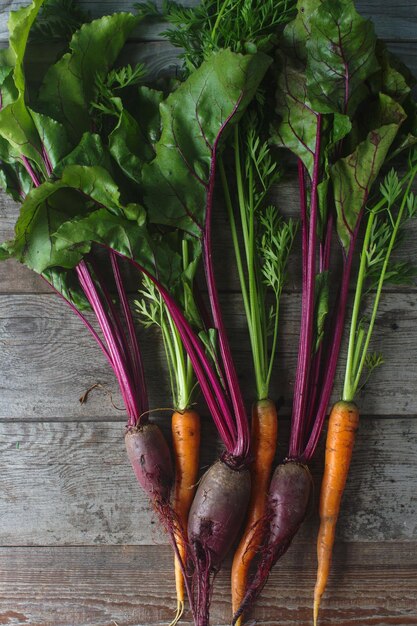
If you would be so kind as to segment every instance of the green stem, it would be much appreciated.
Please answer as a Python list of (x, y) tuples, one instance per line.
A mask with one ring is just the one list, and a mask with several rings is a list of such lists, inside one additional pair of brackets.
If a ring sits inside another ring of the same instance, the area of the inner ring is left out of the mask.
[(175, 352), (173, 349), (171, 338), (168, 328), (164, 322), (160, 327), (161, 329), (163, 342), (168, 368), (170, 380), (171, 393), (174, 406), (177, 407), (179, 404), (179, 392), (176, 373), (176, 365)]
[[(255, 325), (253, 321), (253, 314), (252, 299), (249, 295), (245, 276), (237, 231), (235, 218), (227, 178), (222, 160), (220, 158), (219, 163), (220, 173), (225, 196), (225, 200), (230, 226), (239, 279), (244, 306), (253, 357), (257, 390), (258, 395), (263, 392), (264, 387), (257, 366), (255, 357), (257, 343), (255, 329)], [(242, 231), (244, 234), (244, 244), (246, 252), (249, 244), (249, 236), (247, 233), (246, 212), (241, 211)], [(237, 178), (239, 202), (239, 207), (242, 209), (241, 201), (245, 203), (243, 188), (241, 177), (237, 173)], [(236, 171), (240, 173), (240, 156), (236, 163)]]
[[(187, 395), (183, 400), (184, 404), (183, 409), (187, 408), (188, 404), (191, 400), (192, 391), (195, 383), (194, 376), (194, 372), (191, 361), (187, 353), (185, 353), (186, 371), (184, 383), (185, 390)], [(188, 241), (185, 239), (183, 239), (182, 244), (183, 266), (184, 272), (189, 265), (189, 252)], [(187, 316), (189, 311), (188, 300), (188, 295), (186, 289), (184, 285), (184, 293), (185, 313)], [(180, 343), (180, 338), (177, 331), (177, 339)], [(182, 347), (182, 341), (181, 344)]]
[(219, 169), (223, 188), (225, 197), (226, 208), (231, 229), (232, 239), (241, 289), (245, 312), (248, 322), (248, 326), (251, 327), (251, 322), (249, 302), (243, 266), (238, 237), (232, 202), (223, 161), (220, 157), (219, 162)]
[(253, 171), (249, 170), (249, 199), (245, 197), (240, 154), (239, 129), (236, 125), (234, 143), (235, 165), (239, 207), (241, 220), (248, 276), (249, 315), (248, 322), (258, 399), (264, 399), (269, 395), (266, 381), (263, 333), (267, 329), (262, 329), (260, 321), (260, 307), (266, 303), (260, 301), (257, 286), (255, 264), (255, 224), (253, 190)]
[(190, 390), (188, 386), (186, 357), (181, 339), (174, 323), (170, 315), (167, 313), (172, 349), (175, 355), (175, 361), (176, 365), (175, 370), (175, 374), (177, 386), (177, 405), (175, 408), (181, 411), (186, 409), (190, 394)]
[(361, 325), (357, 330), (356, 343), (354, 352), (354, 356), (352, 366), (352, 372), (356, 372), (357, 370), (364, 338), (365, 336), (365, 331), (364, 329)]
[(211, 39), (213, 43), (215, 40), (215, 36), (217, 29), (224, 14), (228, 6), (229, 2), (226, 0), (223, 4), (219, 12), (212, 30), (211, 35)]
[(265, 367), (264, 341), (265, 329), (262, 329), (260, 315), (260, 308), (265, 304), (260, 301), (256, 270), (255, 249), (255, 220), (253, 191), (254, 185), (252, 168), (249, 169), (248, 194), (248, 201), (247, 208), (249, 212), (249, 247), (246, 251), (247, 259), (249, 283), (249, 294), (251, 310), (251, 315), (254, 327), (254, 331), (256, 339), (256, 352), (254, 356), (258, 373), (257, 382), (257, 387), (258, 399), (264, 399), (269, 394), (266, 388), (265, 375), (266, 365)]
[(354, 373), (352, 368), (355, 352), (355, 343), (357, 335), (357, 326), (363, 290), (364, 282), (366, 276), (367, 262), (367, 251), (372, 230), (373, 223), (375, 218), (375, 210), (372, 210), (369, 215), (361, 256), (360, 266), (359, 268), (350, 328), (347, 359), (343, 392), (343, 400), (348, 402), (353, 401), (356, 390), (353, 384)]
[[(410, 174), (406, 176), (406, 180), (409, 176), (409, 181), (400, 206), (393, 230), (382, 267), (379, 279), (373, 307), (365, 341), (363, 346), (360, 360), (354, 375), (354, 379), (350, 386), (349, 392), (352, 400), (357, 391), (365, 364), (370, 342), (375, 324), (376, 318), (389, 261), (397, 237), (412, 184), (417, 173), (417, 168), (413, 168)], [(372, 211), (371, 215), (375, 215), (384, 201), (381, 201)], [(354, 374), (351, 371), (351, 376)], [(346, 399), (344, 392), (344, 399)]]
[(275, 319), (274, 324), (272, 345), (271, 348), (268, 368), (266, 382), (267, 390), (269, 389), (270, 381), (275, 358), (275, 354), (276, 350), (278, 337), (279, 317), (279, 309), (280, 293), (276, 295)]

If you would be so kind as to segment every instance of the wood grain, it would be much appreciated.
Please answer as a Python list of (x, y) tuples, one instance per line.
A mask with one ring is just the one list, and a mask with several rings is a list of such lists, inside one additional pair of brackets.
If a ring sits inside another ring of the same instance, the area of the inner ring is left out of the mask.
[[(102, 546), (98, 548), (0, 548), (0, 624), (19, 626), (131, 626), (165, 626), (172, 618), (175, 601), (169, 547)], [(350, 543), (338, 544), (335, 551), (332, 574), (322, 603), (320, 625), (325, 626), (415, 626), (417, 622), (417, 544), (392, 542), (384, 544)], [(253, 613), (259, 626), (283, 626), (306, 625), (310, 623), (315, 562), (314, 545), (296, 541), (272, 574)], [(229, 569), (227, 564), (216, 580), (212, 608), (212, 624), (227, 625), (230, 614)], [(191, 625), (190, 617), (187, 613), (180, 624)]]
[[(103, 421), (85, 424), (77, 422), (17, 423), (0, 423), (0, 473), (1, 477), (0, 504), (0, 545), (67, 545), (122, 544), (149, 545), (167, 542), (150, 512), (147, 498), (138, 487), (126, 456), (123, 439), (123, 423)], [(389, 419), (362, 419), (338, 528), (338, 539), (348, 541), (417, 540), (417, 498), (415, 488), (417, 481), (417, 421), (397, 417)], [(202, 468), (207, 467), (220, 451), (212, 424), (206, 417), (203, 422)], [(301, 537), (312, 540), (315, 535), (317, 521), (316, 502), (312, 502), (310, 514), (300, 533)], [(281, 460), (288, 452), (289, 422), (281, 419), (278, 456)], [(318, 495), (322, 469), (322, 445), (311, 467)], [(158, 420), (167, 435), (168, 417), (160, 414)]]
[[(106, 417), (120, 418), (120, 412), (112, 404), (109, 393), (113, 393), (113, 402), (118, 407), (123, 407), (117, 388), (115, 377), (90, 335), (65, 303), (54, 294), (16, 295), (0, 294), (0, 419), (26, 419), (38, 420), (58, 418), (88, 420)], [(373, 339), (373, 349), (383, 353), (387, 363), (374, 373), (363, 395), (358, 398), (364, 414), (387, 416), (394, 415), (417, 416), (417, 400), (415, 389), (417, 374), (417, 335), (415, 331), (417, 320), (416, 294), (393, 293), (385, 296)], [(289, 415), (299, 333), (300, 297), (296, 292), (283, 295), (282, 305), (281, 342), (277, 356), (277, 366), (272, 378), (271, 395), (279, 400), (281, 415)], [(238, 295), (223, 294), (225, 324), (231, 329), (230, 338), (242, 390), (248, 403), (253, 400), (254, 394), (250, 349), (246, 330), (244, 312)], [(166, 406), (170, 404), (164, 360), (160, 344), (155, 335), (143, 332), (141, 338), (149, 388), (151, 406)], [(80, 405), (78, 398), (95, 383), (100, 383), (105, 388), (94, 391), (86, 404)], [(337, 376), (334, 399), (341, 388), (341, 375)]]

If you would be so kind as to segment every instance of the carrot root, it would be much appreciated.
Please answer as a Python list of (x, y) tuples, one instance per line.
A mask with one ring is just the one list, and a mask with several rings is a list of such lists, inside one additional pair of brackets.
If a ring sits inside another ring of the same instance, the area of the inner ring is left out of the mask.
[(330, 414), (326, 443), (325, 466), (321, 489), (319, 510), (320, 518), (320, 525), (317, 542), (317, 553), (318, 563), (316, 583), (314, 593), (313, 618), (314, 626), (317, 626), (318, 617), (321, 598), (325, 590), (331, 566), (332, 552), (335, 539), (335, 531), (343, 494), (348, 474), (356, 433), (359, 423), (359, 412), (357, 406), (352, 402), (340, 401), (334, 405)]
[[(261, 523), (265, 516), (268, 490), (272, 467), (276, 451), (277, 431), (277, 414), (275, 405), (270, 399), (264, 399), (253, 404), (251, 434), (253, 461), (250, 468), (251, 478), (251, 494), (245, 528), (241, 539), (234, 555), (231, 574), (232, 606), (233, 614), (237, 611), (243, 600), (247, 588), (250, 565), (257, 553), (262, 542), (264, 525)], [(237, 626), (242, 626), (243, 615), (236, 622)]]
[(170, 623), (169, 626), (174, 626), (178, 623), (182, 616), (184, 612), (185, 605), (184, 601), (178, 600), (177, 601), (177, 605), (176, 612), (174, 618)]
[[(200, 417), (196, 411), (188, 409), (182, 412), (178, 411), (173, 412), (171, 425), (175, 463), (175, 481), (173, 495), (173, 508), (178, 518), (179, 530), (175, 536), (178, 552), (185, 567), (187, 559), (187, 548), (186, 550), (188, 515), (195, 493), (199, 467), (200, 431)], [(183, 573), (180, 561), (176, 556), (174, 565), (177, 602), (177, 611), (174, 619), (170, 626), (174, 626), (180, 619), (184, 610), (185, 592), (185, 586)]]

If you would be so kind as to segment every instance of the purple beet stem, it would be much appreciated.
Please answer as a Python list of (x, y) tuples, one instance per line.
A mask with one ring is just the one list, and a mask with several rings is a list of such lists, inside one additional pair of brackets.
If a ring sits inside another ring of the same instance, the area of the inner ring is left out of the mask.
[(340, 294), (332, 338), (330, 352), (325, 364), (325, 378), (316, 415), (311, 433), (303, 454), (304, 459), (307, 461), (311, 459), (316, 449), (323, 426), (333, 386), (343, 333), (352, 264), (354, 250), (359, 231), (360, 226), (366, 200), (365, 200), (358, 217), (354, 232), (352, 234), (348, 254), (344, 261), (341, 289)]
[[(116, 376), (129, 418), (128, 425), (135, 425), (140, 417), (148, 408), (148, 402), (141, 356), (136, 336), (132, 337), (133, 321), (120, 275), (115, 276), (116, 283), (121, 299), (124, 313), (132, 345), (133, 355), (130, 356), (129, 347), (124, 335), (121, 323), (103, 281), (100, 282), (100, 287), (114, 319), (107, 314), (85, 261), (81, 261), (76, 269), (80, 284), (94, 312), (107, 344), (106, 348), (96, 331), (81, 312), (48, 281), (44, 279), (65, 301), (81, 320), (89, 331), (107, 359)], [(27, 158), (21, 154), (22, 161), (35, 187), (39, 187), (41, 183)], [(46, 171), (49, 177), (52, 172), (52, 165), (45, 148), (43, 146), (42, 153)]]
[[(300, 160), (298, 165), (302, 229), (303, 269), (302, 321), (294, 396), (294, 401), (289, 453), (290, 457), (301, 459), (305, 462), (309, 461), (313, 456), (319, 440), (331, 395), (341, 343), (346, 310), (353, 255), (366, 200), (364, 201), (351, 237), (348, 254), (344, 258), (342, 280), (336, 313), (326, 351), (321, 344), (316, 354), (312, 355), (315, 285), (316, 249), (318, 207), (318, 195), (321, 129), (321, 115), (317, 117), (317, 129), (311, 197), (310, 222), (307, 232), (307, 216), (305, 178), (305, 168)], [(319, 272), (328, 271), (330, 263), (330, 251), (334, 217), (330, 214), (327, 222), (324, 243), (320, 243)], [(304, 448), (304, 441), (312, 423), (311, 431)], [(305, 407), (308, 399), (309, 407)]]
[[(114, 338), (115, 342), (125, 361), (131, 363), (128, 347), (120, 319), (118, 315), (111, 295), (105, 284), (104, 280), (96, 262), (91, 255), (88, 260), (88, 264), (87, 269), (91, 268), (95, 279), (100, 288), (101, 294), (104, 298), (107, 307), (109, 312), (109, 320), (111, 320)], [(101, 303), (101, 299), (100, 297), (99, 303)]]
[(142, 357), (136, 335), (134, 323), (126, 292), (124, 286), (119, 267), (118, 258), (113, 251), (110, 254), (114, 276), (118, 292), (130, 338), (132, 357), (133, 379), (135, 383), (137, 394), (143, 399), (142, 406), (142, 412), (149, 411), (149, 406), (144, 375), (144, 369)]
[(119, 383), (123, 398), (129, 417), (129, 421), (137, 422), (141, 414), (140, 400), (135, 393), (128, 365), (117, 340), (117, 332), (102, 304), (99, 294), (95, 286), (84, 259), (78, 265), (76, 269), (79, 280), (84, 292), (90, 303), (97, 318), (99, 325), (102, 330), (114, 364), (114, 371)]
[(306, 230), (304, 175), (299, 177), (302, 184), (301, 197), (303, 218), (303, 292), (302, 297), (303, 301), (302, 308), (303, 315), (301, 328), (294, 396), (293, 419), (291, 432), (289, 452), (292, 457), (296, 458), (300, 456), (303, 443), (305, 409), (307, 398), (312, 346), (314, 331), (314, 316), (315, 294), (317, 225), (318, 213), (318, 195), (317, 190), (319, 178), (321, 135), (321, 116), (320, 113), (317, 117), (317, 130), (314, 160), (308, 240)]
[(211, 308), (215, 327), (218, 332), (220, 351), (224, 366), (227, 389), (231, 399), (236, 420), (237, 432), (237, 437), (233, 451), (233, 455), (240, 458), (246, 458), (249, 452), (250, 444), (250, 437), (248, 421), (235, 367), (220, 306), (212, 258), (212, 219), (214, 190), (216, 174), (217, 154), (218, 145), (224, 130), (236, 114), (243, 96), (243, 92), (238, 99), (231, 113), (223, 123), (212, 147), (212, 156), (206, 207), (206, 219), (203, 240), (204, 266)]
[[(323, 373), (321, 370), (320, 365), (322, 361), (325, 340), (323, 340), (313, 358), (311, 368), (311, 391), (307, 413), (305, 433), (310, 433), (314, 418), (314, 412)], [(333, 224), (334, 218), (332, 212), (329, 216), (327, 226), (324, 244), (320, 244), (320, 253), (319, 272), (325, 272), (329, 270), (330, 262), (330, 253), (333, 230)]]
[(177, 328), (191, 361), (204, 396), (223, 442), (228, 452), (233, 455), (237, 433), (236, 429), (227, 399), (207, 356), (201, 341), (196, 335), (175, 301), (169, 293), (157, 279), (139, 263), (119, 252), (115, 251), (118, 256), (126, 259), (140, 271), (150, 278), (160, 292)]

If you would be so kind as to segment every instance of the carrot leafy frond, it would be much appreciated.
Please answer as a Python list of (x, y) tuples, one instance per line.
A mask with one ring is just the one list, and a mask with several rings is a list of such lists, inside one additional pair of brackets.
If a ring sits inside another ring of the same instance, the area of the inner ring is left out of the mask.
[(250, 53), (258, 51), (269, 52), (277, 40), (277, 28), (291, 19), (295, 8), (296, 0), (247, 0), (243, 2), (235, 0), (203, 0), (197, 7), (186, 7), (171, 1), (165, 2), (160, 13), (153, 2), (143, 2), (135, 5), (140, 15), (167, 21), (172, 27), (162, 33), (174, 46), (181, 48), (186, 72), (191, 72), (213, 53), (221, 49), (228, 48), (235, 52)]
[[(383, 287), (388, 284), (402, 285), (411, 283), (417, 275), (416, 268), (407, 261), (394, 261), (392, 256), (403, 240), (409, 220), (415, 217), (417, 213), (416, 199), (411, 187), (417, 175), (417, 155), (414, 151), (410, 153), (408, 170), (402, 180), (393, 169), (389, 172), (380, 186), (380, 200), (369, 209), (355, 291), (355, 296), (350, 326), (350, 330), (343, 396), (344, 400), (351, 401), (368, 380), (373, 371), (383, 363), (382, 356), (368, 352), (380, 303)], [(370, 315), (358, 317), (369, 305), (371, 300)], [(364, 381), (361, 385), (364, 370), (368, 370)]]

